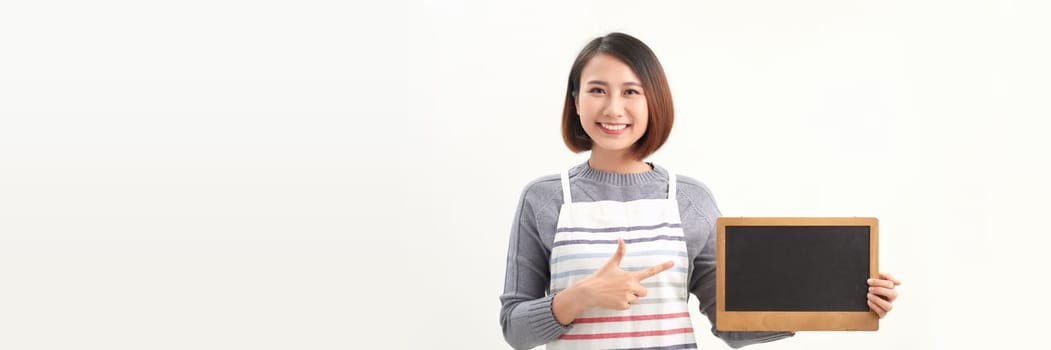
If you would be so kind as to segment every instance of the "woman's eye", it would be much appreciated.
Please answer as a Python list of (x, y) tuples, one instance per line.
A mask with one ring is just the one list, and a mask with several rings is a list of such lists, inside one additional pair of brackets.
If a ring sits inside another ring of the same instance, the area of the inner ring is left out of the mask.
[(633, 89), (630, 89), (625, 91), (625, 94), (637, 94), (635, 95), (642, 94), (638, 91)]
[(605, 91), (600, 88), (592, 88), (587, 92), (592, 93), (602, 93)]

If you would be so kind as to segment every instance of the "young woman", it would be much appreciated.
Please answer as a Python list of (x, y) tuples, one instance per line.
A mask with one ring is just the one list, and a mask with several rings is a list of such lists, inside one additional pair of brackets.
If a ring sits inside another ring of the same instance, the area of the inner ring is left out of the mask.
[[(665, 142), (671, 131), (674, 116), (670, 91), (661, 65), (651, 50), (638, 39), (619, 32), (593, 39), (578, 55), (569, 74), (562, 125), (564, 143), (574, 152), (591, 151), (589, 160), (558, 175), (543, 176), (526, 186), (516, 213), (509, 244), (501, 318), (505, 338), (512, 347), (520, 349), (546, 344), (549, 349), (696, 349), (687, 303), (689, 291), (700, 300), (700, 311), (710, 319), (713, 333), (734, 348), (793, 336), (786, 332), (721, 332), (715, 330), (715, 219), (721, 215), (709, 190), (700, 182), (644, 161)], [(897, 294), (893, 287), (901, 282), (884, 273), (869, 282), (868, 304), (881, 318), (890, 311)]]

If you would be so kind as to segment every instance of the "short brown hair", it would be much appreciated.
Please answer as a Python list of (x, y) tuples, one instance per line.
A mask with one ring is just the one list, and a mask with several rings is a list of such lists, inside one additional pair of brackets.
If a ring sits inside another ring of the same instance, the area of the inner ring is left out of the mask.
[(584, 66), (597, 54), (607, 54), (620, 60), (630, 67), (640, 79), (646, 98), (648, 113), (647, 129), (644, 134), (633, 146), (633, 153), (641, 160), (656, 152), (666, 141), (670, 134), (674, 119), (674, 112), (671, 93), (664, 71), (657, 57), (647, 45), (630, 35), (614, 32), (591, 41), (579, 53), (571, 69), (568, 81), (562, 120), (562, 133), (563, 139), (568, 148), (577, 153), (592, 149), (592, 141), (584, 131), (577, 113), (575, 99), (579, 93), (581, 76)]

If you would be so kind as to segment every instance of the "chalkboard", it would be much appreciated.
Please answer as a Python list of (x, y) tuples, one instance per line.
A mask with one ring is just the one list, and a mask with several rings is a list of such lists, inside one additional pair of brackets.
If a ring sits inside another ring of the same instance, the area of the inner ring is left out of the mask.
[(719, 218), (717, 222), (717, 330), (775, 331), (826, 330), (878, 330), (878, 317), (866, 304), (867, 279), (878, 275), (877, 254), (878, 224), (876, 218)]

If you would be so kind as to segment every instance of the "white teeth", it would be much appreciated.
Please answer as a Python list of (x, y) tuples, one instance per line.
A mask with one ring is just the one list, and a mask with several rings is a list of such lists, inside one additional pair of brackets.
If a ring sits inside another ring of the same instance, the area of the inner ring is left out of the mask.
[(625, 124), (614, 124), (600, 123), (601, 126), (606, 129), (610, 130), (614, 130), (614, 131), (623, 129), (627, 127), (627, 125)]

